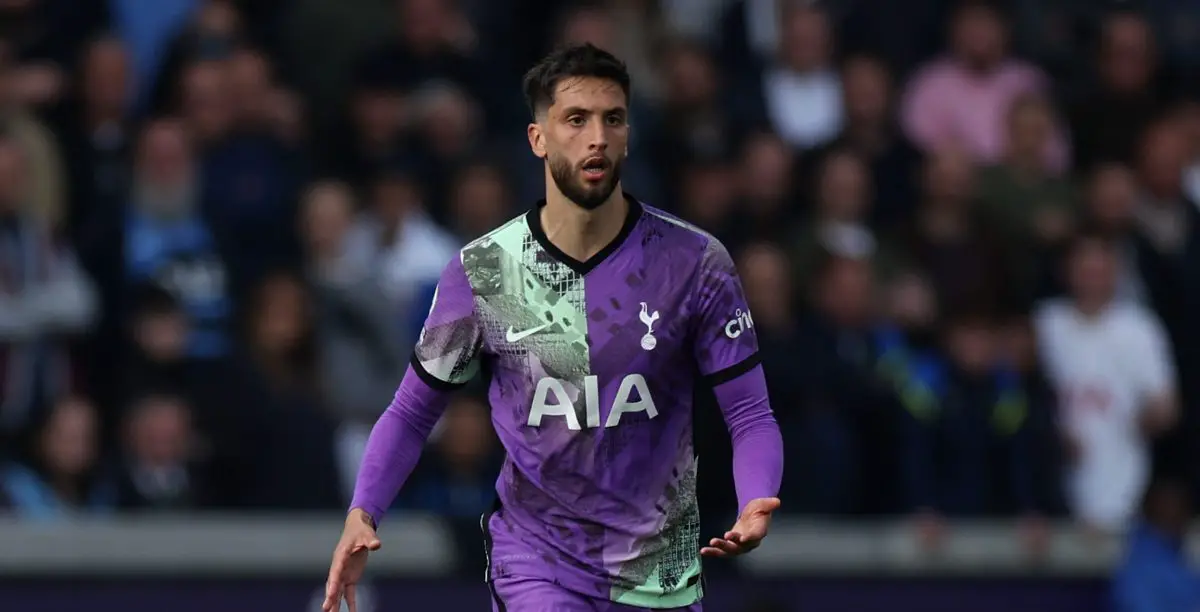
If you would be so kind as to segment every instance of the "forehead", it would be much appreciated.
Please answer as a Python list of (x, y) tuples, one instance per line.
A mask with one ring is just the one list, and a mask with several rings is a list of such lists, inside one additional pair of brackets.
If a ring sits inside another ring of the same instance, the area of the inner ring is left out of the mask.
[(590, 111), (604, 111), (618, 109), (625, 109), (626, 105), (625, 95), (620, 85), (612, 80), (593, 77), (568, 77), (560, 81), (557, 85), (554, 92), (554, 101), (550, 108), (551, 112), (560, 112), (566, 109), (582, 109)]

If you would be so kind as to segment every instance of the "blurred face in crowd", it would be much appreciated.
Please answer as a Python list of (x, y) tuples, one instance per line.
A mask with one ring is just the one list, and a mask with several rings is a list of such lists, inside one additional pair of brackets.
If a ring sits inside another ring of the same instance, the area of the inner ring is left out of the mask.
[(887, 122), (890, 105), (890, 77), (886, 68), (881, 62), (870, 58), (858, 57), (846, 62), (842, 72), (843, 100), (848, 124), (852, 127), (857, 126), (866, 126), (877, 127)]
[(601, 8), (589, 7), (572, 11), (563, 22), (560, 41), (563, 46), (568, 45), (590, 43), (602, 49), (613, 49), (615, 37), (615, 25), (609, 13)]
[(17, 213), (22, 209), (26, 195), (28, 167), (24, 153), (15, 142), (7, 140), (0, 140), (0, 215)]
[(951, 151), (943, 151), (930, 157), (925, 166), (924, 175), (925, 204), (935, 209), (964, 209), (974, 192), (974, 168), (969, 157), (959, 152)]
[(130, 100), (130, 80), (131, 76), (128, 53), (123, 43), (118, 38), (104, 38), (90, 45), (85, 56), (82, 71), (82, 96), (88, 109), (101, 115), (115, 115), (119, 117), (128, 107)]
[(938, 312), (937, 303), (934, 290), (928, 278), (916, 272), (909, 272), (898, 276), (888, 283), (884, 302), (887, 315), (892, 322), (909, 331), (926, 331), (935, 323)]
[(816, 287), (816, 304), (823, 314), (836, 324), (842, 327), (856, 329), (868, 323), (873, 315), (872, 306), (875, 288), (874, 274), (870, 262), (865, 260), (842, 258), (828, 264), (821, 274)]
[(1149, 24), (1140, 16), (1126, 14), (1111, 17), (1105, 22), (1100, 60), (1100, 75), (1105, 84), (1110, 90), (1120, 93), (1141, 93), (1147, 89), (1153, 76), (1156, 60), (1152, 33)]
[(488, 407), (477, 399), (465, 396), (459, 396), (453, 401), (444, 414), (442, 432), (438, 442), (439, 449), (444, 457), (454, 466), (467, 471), (478, 466), (490, 453), (493, 446), (493, 434)]
[(395, 175), (380, 178), (373, 186), (371, 208), (377, 219), (386, 228), (393, 231), (398, 229), (407, 215), (422, 208), (421, 195), (415, 182), (408, 177)]
[(682, 206), (685, 218), (701, 227), (714, 232), (721, 227), (729, 215), (737, 198), (738, 186), (734, 172), (727, 165), (719, 163), (701, 163), (684, 166), (681, 181)]
[(304, 288), (298, 280), (290, 276), (284, 275), (268, 278), (259, 289), (254, 325), (254, 341), (259, 351), (267, 355), (283, 355), (298, 348), (309, 331), (308, 306), (308, 297)]
[(392, 144), (401, 131), (406, 122), (407, 102), (402, 92), (385, 88), (365, 88), (358, 91), (354, 96), (352, 116), (359, 144), (371, 151), (384, 149)]
[(996, 336), (994, 328), (986, 320), (972, 318), (951, 323), (946, 332), (946, 350), (956, 366), (969, 374), (980, 375), (988, 373), (994, 364), (996, 356)]
[(1143, 138), (1140, 150), (1139, 167), (1141, 182), (1149, 193), (1155, 198), (1162, 200), (1172, 200), (1179, 197), (1182, 189), (1183, 173), (1188, 161), (1188, 143), (1177, 122), (1172, 121), (1158, 124), (1148, 129)]
[(839, 151), (830, 155), (822, 165), (817, 187), (818, 207), (820, 213), (825, 220), (845, 222), (860, 222), (868, 212), (872, 190), (867, 170), (859, 157), (849, 152)]
[(203, 36), (215, 38), (234, 39), (239, 35), (241, 28), (241, 17), (234, 3), (227, 0), (207, 0), (202, 5), (195, 18), (195, 30)]
[(170, 363), (178, 361), (184, 357), (187, 344), (188, 324), (186, 316), (179, 310), (149, 313), (140, 315), (134, 325), (134, 339), (140, 351), (151, 360), (161, 363)]
[(511, 197), (502, 172), (499, 168), (486, 164), (475, 164), (463, 170), (457, 177), (450, 198), (450, 209), (461, 238), (473, 239), (500, 225), (509, 215), (511, 204)]
[(828, 68), (832, 51), (832, 37), (828, 16), (820, 9), (810, 6), (789, 6), (784, 8), (781, 23), (780, 60), (785, 67), (796, 72), (805, 73)]
[(746, 248), (739, 257), (738, 266), (749, 307), (754, 316), (756, 323), (772, 328), (779, 328), (788, 324), (791, 317), (791, 301), (793, 293), (788, 259), (781, 249), (769, 243), (757, 243)]
[(270, 61), (259, 52), (247, 49), (236, 52), (228, 61), (228, 79), (230, 103), (238, 122), (253, 125), (265, 120), (273, 94), (273, 84)]
[(234, 118), (234, 108), (232, 104), (229, 75), (226, 63), (217, 61), (204, 61), (192, 65), (185, 72), (183, 78), (183, 114), (192, 132), (202, 143), (212, 143), (226, 135), (232, 126)]
[(1095, 239), (1079, 240), (1073, 247), (1068, 260), (1068, 280), (1072, 295), (1080, 308), (1089, 311), (1097, 309), (1108, 303), (1115, 292), (1117, 277), (1117, 257), (1111, 244)]
[(1100, 166), (1093, 173), (1088, 184), (1086, 194), (1086, 204), (1087, 212), (1093, 222), (1105, 230), (1121, 230), (1127, 227), (1132, 219), (1137, 193), (1136, 179), (1132, 171), (1124, 165), (1114, 163)]
[(1019, 97), (1011, 106), (1008, 117), (1008, 153), (1013, 160), (1021, 162), (1037, 167), (1041, 167), (1053, 132), (1053, 119), (1052, 112), (1046, 100), (1036, 96)]
[(409, 49), (419, 55), (425, 55), (436, 52), (444, 47), (451, 40), (454, 15), (454, 7), (450, 0), (397, 0), (399, 29)]
[(569, 77), (560, 80), (555, 89), (553, 102), (545, 111), (539, 111), (537, 121), (528, 126), (528, 138), (535, 155), (546, 160), (549, 173), (556, 187), (566, 198), (585, 209), (592, 210), (606, 202), (619, 185), (622, 164), (628, 153), (629, 127), (626, 95), (618, 82), (592, 77)]
[(54, 408), (40, 439), (42, 459), (47, 469), (56, 477), (76, 478), (84, 474), (94, 466), (97, 456), (97, 442), (98, 426), (95, 408), (85, 399), (73, 397), (60, 401)]
[(664, 57), (664, 76), (667, 84), (666, 91), (670, 105), (679, 108), (703, 108), (714, 100), (718, 90), (718, 73), (710, 58), (701, 47), (680, 44), (668, 50)]
[(194, 171), (191, 145), (183, 124), (174, 120), (160, 120), (151, 123), (144, 128), (138, 147), (135, 171), (136, 178), (135, 199), (141, 209), (151, 214), (171, 217), (191, 211), (192, 204)]
[(455, 88), (441, 87), (421, 93), (412, 101), (418, 124), (425, 138), (425, 142), (436, 155), (443, 159), (453, 159), (467, 154), (471, 149), (481, 124), (481, 111), (465, 92)]
[(311, 254), (319, 258), (325, 256), (336, 256), (341, 254), (345, 237), (350, 227), (354, 209), (354, 197), (349, 187), (339, 182), (323, 182), (312, 186), (303, 198), (302, 209), (302, 232)]
[(143, 467), (172, 467), (186, 462), (193, 440), (192, 433), (191, 413), (187, 406), (180, 398), (165, 396), (143, 398), (135, 408), (127, 424), (126, 441), (129, 454)]
[(792, 151), (785, 141), (773, 134), (761, 133), (752, 137), (743, 148), (740, 166), (740, 179), (742, 196), (757, 213), (773, 213), (783, 204), (790, 191), (794, 158)]
[(1007, 36), (1006, 25), (1002, 17), (992, 9), (984, 6), (973, 6), (963, 9), (956, 15), (952, 27), (952, 46), (956, 57), (970, 69), (983, 71), (993, 69), (1007, 54)]

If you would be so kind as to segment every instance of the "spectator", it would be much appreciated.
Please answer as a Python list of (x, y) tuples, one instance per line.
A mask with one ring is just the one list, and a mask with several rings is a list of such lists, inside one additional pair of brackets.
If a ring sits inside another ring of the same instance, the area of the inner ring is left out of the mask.
[(729, 231), (730, 220), (737, 209), (739, 191), (738, 168), (720, 152), (700, 153), (682, 163), (675, 202), (678, 213), (690, 222), (714, 234), (724, 234)]
[(206, 507), (212, 501), (207, 486), (211, 476), (199, 456), (190, 408), (181, 397), (149, 392), (134, 400), (125, 416), (124, 447), (119, 466), (118, 502), (121, 508), (131, 510), (188, 510)]
[(123, 234), (127, 204), (130, 197), (132, 151), (136, 128), (133, 124), (133, 74), (126, 45), (118, 37), (104, 36), (91, 41), (85, 49), (77, 83), (57, 113), (57, 135), (62, 146), (70, 185), (67, 230), (83, 267), (96, 284), (100, 305), (97, 329), (85, 346), (85, 361), (88, 365), (88, 387), (100, 406), (112, 405), (119, 390), (114, 385), (119, 378), (113, 372), (118, 366), (112, 359), (112, 347), (120, 344), (124, 261)]
[(1118, 278), (1116, 291), (1117, 299), (1145, 303), (1147, 299), (1145, 284), (1140, 269), (1139, 248), (1135, 233), (1135, 213), (1139, 190), (1135, 174), (1126, 166), (1116, 163), (1106, 163), (1095, 166), (1089, 177), (1084, 191), (1083, 214), (1088, 225), (1096, 232), (1113, 241), (1118, 250)]
[(462, 519), (477, 522), (477, 517), (491, 509), (494, 498), (494, 485), (499, 472), (499, 447), (491, 430), (489, 407), (479, 398), (460, 394), (448, 406), (439, 425), (439, 433), (431, 451), (423, 457), (411, 490), (405, 493), (401, 502), (402, 507), (456, 519)]
[(107, 514), (113, 510), (117, 499), (115, 486), (100, 467), (99, 432), (95, 408), (86, 398), (67, 396), (57, 401), (33, 429), (23, 460), (7, 464), (0, 473), (0, 486), (18, 517), (35, 521), (58, 521), (77, 513), (90, 514)]
[[(926, 152), (938, 151), (948, 147), (962, 150), (974, 162), (995, 163), (1003, 156), (1005, 116), (1012, 101), (1021, 94), (1045, 89), (1044, 75), (1036, 68), (1009, 56), (1007, 24), (998, 9), (991, 3), (981, 0), (973, 0), (961, 4), (953, 14), (951, 25), (951, 54), (926, 65), (918, 71), (908, 85), (902, 109), (902, 125), (909, 138)], [(1065, 140), (1061, 133), (1057, 133), (1053, 142), (1044, 153), (1050, 166), (1062, 170), (1068, 163)]]
[(1185, 612), (1200, 606), (1200, 576), (1189, 566), (1184, 554), (1184, 543), (1192, 513), (1191, 502), (1186, 486), (1178, 482), (1161, 479), (1149, 487), (1142, 506), (1141, 520), (1128, 539), (1128, 548), (1113, 580), (1112, 595), (1115, 612)]
[(1059, 397), (1061, 433), (1065, 440), (1068, 464), (1066, 486), (1067, 500), (1073, 516), (1092, 528), (1111, 531), (1123, 530), (1134, 513), (1149, 476), (1149, 441), (1171, 428), (1178, 410), (1175, 367), (1167, 338), (1157, 317), (1141, 305), (1115, 302), (1117, 255), (1112, 242), (1098, 236), (1086, 235), (1076, 239), (1068, 258), (1069, 299), (1049, 301), (1038, 309), (1035, 320), (1038, 340), (1050, 379)]
[(738, 191), (739, 196), (736, 209), (740, 213), (724, 223), (726, 231), (724, 238), (728, 248), (736, 250), (747, 242), (760, 239), (780, 240), (796, 214), (793, 172), (796, 162), (793, 152), (782, 139), (772, 133), (761, 132), (748, 137), (743, 145), (737, 169)]
[(73, 337), (88, 331), (96, 316), (96, 294), (91, 282), (78, 267), (74, 255), (26, 205), (30, 198), (29, 161), (16, 141), (0, 138), (0, 363), (7, 364), (0, 376), (0, 447), (9, 447), (29, 422), (58, 397), (73, 390), (79, 379), (71, 344)]
[(762, 78), (761, 91), (767, 119), (782, 139), (797, 149), (810, 149), (829, 141), (837, 135), (843, 126), (842, 82), (832, 63), (834, 42), (829, 17), (823, 9), (813, 4), (785, 3), (781, 8), (779, 49), (774, 66), (766, 70)]
[(1070, 111), (1071, 131), (1074, 136), (1078, 170), (1087, 171), (1098, 162), (1109, 161), (1132, 162), (1136, 154), (1138, 138), (1161, 110), (1162, 101), (1156, 80), (1159, 68), (1153, 33), (1145, 18), (1136, 12), (1121, 10), (1106, 16), (1102, 24), (1102, 33), (1095, 66), (1095, 83), (1084, 89), (1072, 103)]
[(1016, 370), (1000, 360), (996, 320), (988, 315), (967, 311), (952, 314), (945, 322), (943, 351), (923, 357), (911, 368), (908, 392), (904, 393), (903, 436), (906, 496), (912, 510), (940, 517), (963, 517), (1031, 515), (1037, 512), (1034, 475), (1035, 466), (1029, 401)]
[(395, 389), (397, 372), (403, 371), (405, 355), (396, 340), (396, 323), (368, 260), (355, 256), (348, 243), (353, 215), (353, 196), (348, 187), (338, 183), (319, 183), (311, 187), (304, 201), (302, 234), (308, 247), (308, 278), (314, 289), (315, 330), (323, 394), (332, 413), (343, 421), (337, 436), (344, 483), (352, 483), (371, 426), (389, 402)]
[(228, 0), (198, 0), (193, 7), (194, 12), (186, 27), (177, 33), (161, 57), (162, 65), (158, 69), (150, 101), (151, 109), (157, 113), (171, 112), (177, 85), (190, 63), (202, 60), (224, 60), (230, 57), (238, 47), (246, 42), (244, 32), (245, 25), (236, 5)]
[(938, 303), (944, 310), (953, 310), (978, 304), (1001, 304), (1012, 297), (1012, 286), (1007, 254), (995, 230), (980, 219), (975, 198), (975, 169), (965, 155), (945, 150), (929, 158), (923, 172), (922, 199), (918, 209), (910, 223), (891, 237), (888, 248), (891, 270), (915, 268), (926, 272), (936, 294)]
[[(204, 60), (189, 65), (184, 71), (181, 92), (183, 121), (196, 139), (200, 173), (199, 193), (205, 218), (210, 221), (226, 256), (238, 262), (238, 267), (228, 269), (231, 288), (240, 295), (270, 268), (292, 265), (299, 260), (299, 248), (294, 233), (295, 201), (304, 177), (304, 168), (291, 144), (279, 136), (286, 135), (288, 118), (275, 115), (288, 112), (286, 103), (270, 99), (281, 94), (273, 80), (270, 65), (260, 52), (243, 48), (224, 60)], [(237, 93), (248, 91), (253, 99), (267, 100), (265, 112), (251, 105), (238, 105)], [(242, 82), (235, 87), (235, 75), (240, 74)]]
[(469, 163), (459, 168), (452, 183), (447, 209), (449, 219), (457, 240), (464, 243), (477, 238), (499, 226), (516, 212), (512, 190), (502, 167), (493, 163), (480, 161)]
[(198, 209), (200, 188), (197, 165), (193, 157), (192, 143), (182, 124), (172, 118), (149, 122), (139, 139), (131, 204), (126, 223), (125, 238), (125, 278), (130, 287), (151, 281), (159, 283), (172, 293), (189, 314), (191, 324), (188, 353), (192, 358), (217, 359), (226, 356), (230, 350), (229, 324), (234, 306), (234, 297), (228, 284), (229, 268), (210, 228)]
[(21, 104), (19, 86), (14, 82), (18, 79), (15, 53), (8, 43), (0, 41), (0, 127), (7, 135), (7, 139), (15, 143), (27, 159), (28, 189), (23, 205), (34, 220), (54, 230), (61, 228), (65, 220), (66, 206), (64, 191), (64, 170), (60, 152), (52, 134), (45, 125)]
[(813, 217), (802, 224), (794, 242), (793, 267), (800, 286), (806, 285), (820, 255), (826, 252), (853, 259), (870, 259), (876, 257), (878, 246), (875, 234), (868, 221), (874, 197), (868, 172), (860, 157), (848, 151), (833, 151), (825, 156), (818, 171), (814, 193), (816, 200)]
[(871, 221), (878, 228), (892, 228), (910, 215), (915, 207), (916, 193), (914, 178), (918, 173), (920, 155), (899, 129), (894, 117), (893, 77), (883, 59), (870, 55), (855, 55), (845, 60), (842, 65), (844, 126), (836, 138), (829, 143), (811, 152), (806, 163), (810, 174), (833, 151), (843, 150), (855, 153), (868, 165), (874, 194), (879, 194), (879, 200), (871, 211)]
[(321, 393), (323, 380), (319, 376), (311, 298), (299, 277), (287, 272), (269, 274), (253, 292), (246, 322), (246, 352), (240, 374), (233, 379), (240, 394), (237, 400), (252, 432), (248, 437), (255, 441), (253, 459), (255, 488), (247, 494), (249, 506), (262, 509), (329, 510), (341, 507), (343, 502), (335, 454), (335, 423), (326, 410)]
[[(375, 180), (370, 189), (368, 209), (355, 223), (348, 243), (363, 251), (359, 256), (365, 259), (382, 284), (384, 293), (400, 326), (400, 346), (412, 345), (415, 334), (407, 325), (412, 313), (425, 313), (435, 284), (447, 262), (457, 253), (459, 243), (429, 218), (418, 186), (409, 175), (395, 171), (382, 174)], [(411, 338), (403, 334), (414, 333)]]
[(1051, 144), (1055, 119), (1047, 100), (1037, 94), (1026, 94), (1014, 99), (1008, 114), (1008, 134), (1004, 156), (1000, 162), (981, 170), (978, 179), (980, 216), (989, 226), (997, 228), (1004, 242), (1004, 250), (1012, 256), (1010, 263), (1016, 284), (1014, 294), (1028, 300), (1044, 285), (1045, 270), (1041, 262), (1053, 258), (1075, 227), (1075, 203), (1071, 184), (1046, 163), (1046, 152)]

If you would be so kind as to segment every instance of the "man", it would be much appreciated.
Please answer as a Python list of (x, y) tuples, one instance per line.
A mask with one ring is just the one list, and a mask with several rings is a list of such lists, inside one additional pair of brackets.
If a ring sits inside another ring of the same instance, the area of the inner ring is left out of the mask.
[[(697, 611), (703, 594), (700, 556), (723, 557), (749, 552), (765, 537), (782, 473), (782, 441), (768, 403), (752, 320), (729, 255), (717, 240), (632, 198), (621, 190), (620, 175), (628, 144), (629, 76), (619, 59), (586, 44), (553, 53), (527, 73), (524, 90), (534, 119), (526, 130), (533, 153), (545, 161), (546, 197), (530, 211), (465, 247), (445, 269), (410, 366), (391, 405), (373, 428), (343, 536), (335, 551), (323, 610), (333, 612), (344, 596), (351, 610), (368, 551), (380, 548), (375, 527), (417, 461), (424, 440), (444, 409), (452, 389), (467, 382), (483, 362), (491, 373), (492, 420), (507, 454), (498, 482), (496, 509), (481, 520), (490, 563), (487, 572), (496, 611), (675, 609)], [(741, 513), (732, 529), (701, 548), (695, 495), (696, 467), (692, 437), (692, 391), (698, 375), (712, 386), (733, 438), (735, 479)]]
[(1092, 528), (1111, 531), (1122, 531), (1133, 515), (1146, 486), (1150, 469), (1149, 440), (1172, 428), (1178, 412), (1176, 373), (1165, 331), (1154, 313), (1137, 304), (1116, 302), (1117, 254), (1113, 242), (1096, 235), (1077, 237), (1069, 253), (1067, 273), (1071, 299), (1051, 302), (1039, 308), (1035, 318), (1036, 333), (1049, 377), (1059, 396), (1059, 417), (1071, 462), (1067, 471), (1066, 496), (1072, 513)]

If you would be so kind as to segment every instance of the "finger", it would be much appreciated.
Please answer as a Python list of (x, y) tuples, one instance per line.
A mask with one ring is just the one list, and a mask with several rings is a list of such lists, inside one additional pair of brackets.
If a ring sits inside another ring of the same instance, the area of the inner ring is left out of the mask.
[(376, 551), (380, 549), (382, 545), (381, 541), (377, 538), (370, 538), (366, 543), (366, 549), (369, 551)]
[(724, 539), (731, 542), (738, 543), (742, 541), (743, 536), (739, 532), (733, 531), (729, 531), (724, 534)]
[(735, 555), (740, 553), (740, 547), (738, 544), (724, 539), (715, 538), (710, 541), (710, 546), (717, 548), (731, 555)]
[(345, 600), (346, 600), (349, 612), (356, 612), (357, 609), (356, 604), (356, 595), (355, 597), (356, 587), (353, 585), (348, 585), (345, 590)]
[(702, 547), (700, 552), (702, 556), (713, 558), (723, 558), (729, 556), (722, 550), (717, 548), (711, 547)]
[(327, 586), (325, 599), (322, 605), (323, 612), (335, 612), (341, 600), (341, 594), (339, 589), (332, 583)]

